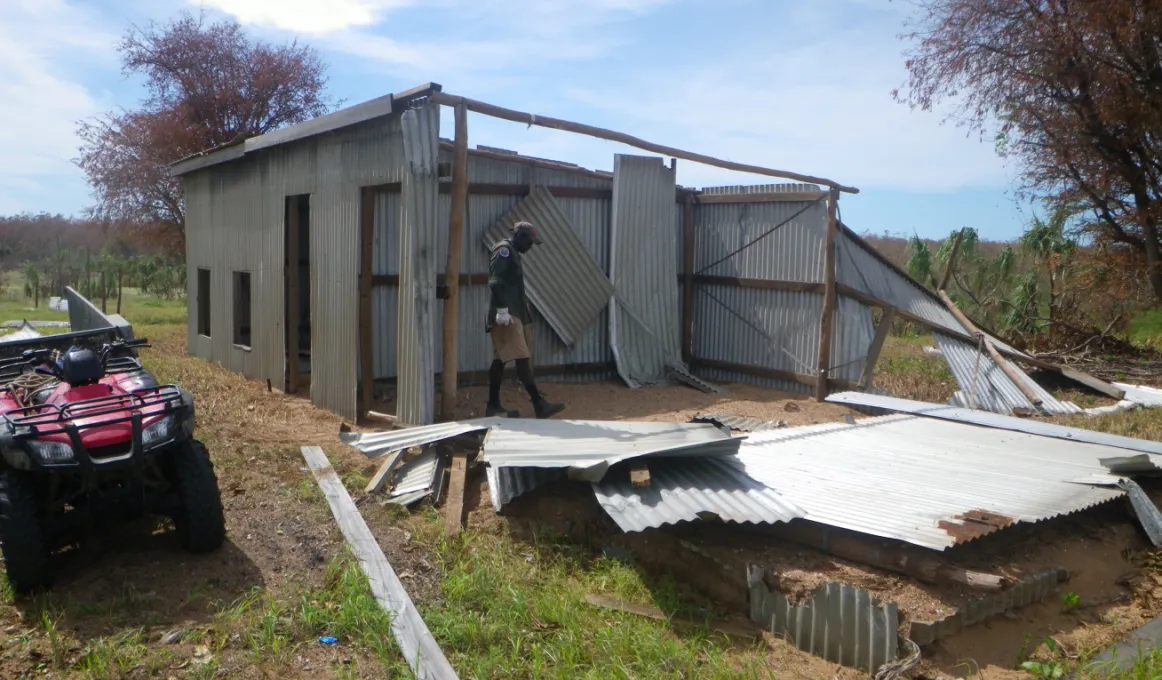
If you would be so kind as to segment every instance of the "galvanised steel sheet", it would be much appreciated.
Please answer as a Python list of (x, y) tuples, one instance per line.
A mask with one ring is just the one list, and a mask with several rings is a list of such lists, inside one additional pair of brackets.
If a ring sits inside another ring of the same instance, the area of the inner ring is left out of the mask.
[(1083, 482), (1108, 483), (1112, 478), (1098, 460), (1120, 449), (920, 417), (899, 415), (861, 420), (853, 424), (825, 424), (755, 433), (743, 441), (738, 456), (747, 474), (771, 488), (805, 511), (807, 520), (941, 550), (1020, 522), (1035, 522), (1079, 511), (1124, 495), (1122, 490)]
[[(993, 360), (987, 350), (941, 333), (932, 333), (937, 345), (961, 388), (960, 398), (962, 406), (981, 409), (1007, 415), (1017, 408), (1034, 409), (1033, 405), (1020, 389)], [(1074, 404), (1057, 400), (1016, 366), (1011, 365), (1042, 400), (1041, 408), (1047, 413), (1055, 415), (1081, 414), (1082, 409)]]
[(610, 471), (601, 482), (593, 484), (593, 490), (600, 505), (623, 531), (631, 532), (705, 518), (708, 513), (724, 521), (753, 524), (787, 522), (803, 516), (803, 512), (776, 492), (746, 475), (738, 466), (716, 458), (670, 458), (658, 456), (648, 462), (650, 485), (640, 489), (632, 485), (627, 469), (619, 465)]
[(1162, 442), (1127, 437), (1050, 423), (1035, 419), (1013, 417), (985, 411), (856, 392), (845, 392), (829, 396), (826, 401), (851, 406), (879, 409), (998, 429), (1008, 430), (1045, 437), (1093, 444), (1162, 455)]
[(485, 437), (482, 449), (483, 460), (491, 466), (514, 467), (569, 468), (571, 478), (594, 482), (601, 480), (609, 466), (630, 458), (655, 455), (682, 456), (727, 456), (737, 451), (742, 438), (729, 436), (712, 425), (621, 421), (592, 421), (497, 419)]
[(402, 113), (402, 121), (406, 168), (402, 188), (403, 213), (400, 234), (400, 288), (397, 321), (397, 415), (404, 422), (416, 425), (431, 424), (435, 418), (435, 389), (436, 357), (439, 353), (436, 338), (436, 318), (439, 313), (436, 302), (434, 285), (438, 268), (436, 260), (438, 175), (437, 171), (439, 106), (427, 104)]
[(610, 338), (619, 373), (629, 386), (664, 383), (668, 380), (666, 368), (669, 363), (681, 361), (681, 317), (677, 262), (678, 241), (671, 237), (676, 211), (676, 188), (674, 171), (663, 163), (662, 158), (619, 154), (614, 157), (613, 216), (610, 252), (610, 279), (613, 284), (615, 299), (609, 306)]
[(486, 470), (490, 496), (494, 509), (498, 512), (512, 500), (541, 486), (567, 477), (567, 470), (556, 468), (522, 467), (504, 467), (488, 466)]
[[(821, 201), (762, 203), (708, 203), (695, 205), (695, 272), (705, 275), (804, 282), (823, 282), (823, 253), (826, 217), (826, 203)], [(701, 193), (736, 195), (809, 191), (819, 191), (819, 186), (803, 184), (781, 184), (705, 188)]]
[(886, 663), (897, 660), (899, 615), (897, 603), (880, 603), (869, 592), (841, 583), (828, 583), (819, 587), (809, 600), (796, 604), (781, 593), (770, 591), (763, 581), (763, 572), (757, 568), (748, 568), (747, 579), (750, 595), (750, 619), (776, 636), (787, 640), (799, 649), (833, 662), (868, 671), (873, 675)]
[(480, 419), (467, 421), (458, 421), (382, 432), (360, 433), (340, 433), (340, 440), (355, 448), (368, 457), (376, 458), (385, 456), (394, 452), (447, 440), (457, 437), (476, 433), (483, 434), (493, 423), (494, 419)]
[(511, 235), (511, 226), (520, 221), (529, 221), (537, 227), (544, 241), (522, 257), (527, 292), (529, 299), (567, 347), (573, 346), (606, 306), (613, 292), (613, 286), (577, 236), (571, 224), (547, 189), (537, 188), (500, 218), (486, 233), (481, 243), (489, 253), (493, 245)]

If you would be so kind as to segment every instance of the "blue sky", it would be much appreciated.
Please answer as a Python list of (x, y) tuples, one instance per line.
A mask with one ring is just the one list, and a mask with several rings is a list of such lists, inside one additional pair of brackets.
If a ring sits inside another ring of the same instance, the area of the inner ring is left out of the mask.
[[(233, 16), (259, 37), (273, 41), (297, 39), (317, 47), (330, 67), (330, 93), (351, 104), (428, 81), (440, 82), (448, 91), (519, 109), (613, 128), (661, 143), (729, 159), (826, 177), (862, 189), (840, 201), (844, 220), (858, 231), (905, 233), (939, 237), (960, 226), (975, 226), (985, 238), (1004, 239), (1018, 235), (1029, 213), (1012, 199), (1013, 169), (996, 157), (990, 143), (942, 121), (943, 114), (915, 112), (893, 101), (890, 92), (905, 80), (900, 34), (909, 5), (899, 0), (826, 0), (811, 3), (768, 0), (5, 0), (0, 5), (0, 204), (0, 214), (42, 211), (76, 213), (92, 200), (82, 174), (73, 165), (76, 121), (116, 108), (133, 106), (141, 96), (140, 84), (121, 74), (114, 45), (130, 24), (164, 20), (181, 11), (204, 9), (211, 18)], [(473, 116), (470, 120), (470, 141), (598, 168), (611, 170), (613, 153), (634, 151), (598, 140)], [(679, 182), (685, 186), (766, 183), (766, 179), (679, 162)]]

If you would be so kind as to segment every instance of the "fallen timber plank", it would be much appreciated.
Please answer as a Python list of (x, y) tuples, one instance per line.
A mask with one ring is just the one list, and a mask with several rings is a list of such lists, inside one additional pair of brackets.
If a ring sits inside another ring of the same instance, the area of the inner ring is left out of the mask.
[(467, 453), (458, 452), (453, 455), (450, 476), (448, 496), (444, 508), (444, 515), (443, 519), (446, 535), (453, 536), (459, 534), (461, 530), (464, 507), (464, 491), (466, 479), (467, 463)]
[(301, 452), (322, 491), (341, 530), (368, 579), (373, 595), (382, 607), (392, 615), (391, 630), (404, 657), (417, 680), (458, 680), (458, 676), (431, 634), (407, 592), (392, 568), (340, 479), (321, 448), (313, 446), (302, 446)]

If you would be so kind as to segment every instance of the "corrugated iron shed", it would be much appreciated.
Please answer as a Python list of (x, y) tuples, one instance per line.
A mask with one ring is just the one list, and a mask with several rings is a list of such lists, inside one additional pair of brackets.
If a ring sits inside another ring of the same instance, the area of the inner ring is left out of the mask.
[(726, 459), (710, 458), (676, 458), (656, 457), (649, 462), (650, 486), (638, 489), (632, 485), (627, 470), (619, 466), (610, 471), (601, 482), (592, 485), (598, 502), (623, 531), (632, 532), (714, 516), (724, 521), (755, 524), (785, 522), (803, 516), (803, 512), (776, 492), (746, 475), (739, 466)]
[(488, 230), (483, 239), (484, 246), (490, 251), (493, 244), (510, 236), (512, 224), (522, 220), (534, 223), (545, 242), (522, 257), (528, 297), (565, 345), (571, 348), (591, 325), (608, 303), (614, 287), (580, 240), (570, 221), (547, 188), (536, 188), (523, 200), (512, 208)]
[(1024, 522), (1035, 522), (1082, 510), (1124, 495), (1122, 490), (1077, 482), (1083, 480), (1108, 483), (1111, 477), (1098, 461), (1112, 449), (1083, 442), (1051, 441), (1033, 435), (913, 416), (891, 416), (860, 420), (853, 424), (826, 424), (756, 433), (741, 443), (739, 456), (747, 473), (804, 510), (808, 520), (939, 550)]
[[(987, 351), (962, 340), (939, 333), (933, 333), (935, 340), (961, 388), (960, 405), (970, 408), (978, 408), (1002, 414), (1009, 414), (1015, 409), (1036, 409), (1020, 389), (991, 358)], [(1012, 366), (1042, 400), (1041, 409), (1050, 414), (1057, 415), (1079, 414), (1083, 410), (1074, 404), (1057, 400), (1016, 366)]]
[(1138, 439), (1049, 423), (1038, 420), (1020, 418), (972, 409), (855, 392), (845, 392), (828, 396), (827, 401), (840, 404), (905, 413), (926, 417), (1025, 433), (1035, 435), (1157, 454), (1162, 454), (1162, 442)]
[(593, 482), (601, 480), (609, 466), (630, 458), (663, 454), (670, 456), (724, 456), (737, 452), (741, 438), (732, 438), (711, 425), (620, 421), (588, 421), (497, 419), (485, 438), (482, 450), (483, 460), (491, 466), (512, 467), (568, 468), (572, 478)]

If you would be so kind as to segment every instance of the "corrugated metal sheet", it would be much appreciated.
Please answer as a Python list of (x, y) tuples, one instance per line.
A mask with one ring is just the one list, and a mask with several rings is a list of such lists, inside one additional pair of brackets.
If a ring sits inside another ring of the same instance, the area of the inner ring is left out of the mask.
[(960, 632), (967, 627), (1017, 608), (1041, 601), (1057, 590), (1059, 582), (1064, 579), (1064, 570), (1055, 569), (1036, 574), (1008, 588), (1002, 592), (971, 601), (954, 613), (935, 621), (911, 621), (908, 638), (920, 646), (926, 646)]
[(841, 230), (836, 239), (836, 268), (837, 280), (840, 285), (848, 286), (943, 328), (959, 333), (965, 333), (964, 329), (936, 296), (885, 264), (870, 248), (850, 237), (846, 230)]
[(1162, 547), (1162, 513), (1149, 496), (1135, 481), (1128, 479), (1123, 479), (1118, 481), (1118, 486), (1126, 492), (1131, 503), (1134, 513), (1154, 547)]
[[(589, 366), (611, 363), (606, 316), (599, 314), (570, 346), (566, 346), (535, 309), (533, 360), (540, 367), (583, 364)], [(487, 285), (467, 285), (461, 279), (458, 352), (460, 371), (486, 371), (492, 360), (492, 349), (484, 330), (488, 305)], [(544, 170), (517, 163), (469, 156), (469, 177), (474, 184), (528, 184), (532, 179), (540, 186), (596, 188), (610, 188), (611, 182), (565, 172)], [(473, 194), (469, 198), (466, 218), (461, 272), (465, 274), (487, 274), (489, 253), (480, 245), (489, 229), (523, 198), (515, 195)], [(587, 257), (596, 263), (603, 277), (608, 262), (609, 198), (553, 198), (555, 204), (568, 220)], [(378, 285), (373, 288), (374, 375), (376, 379), (396, 378), (396, 362), (398, 290), (396, 286)], [(380, 275), (398, 274), (400, 193), (383, 191), (377, 198), (374, 273)], [(580, 381), (607, 378), (609, 373), (591, 372), (549, 377), (545, 380)], [(440, 194), (437, 230), (442, 230), (447, 223), (450, 201), (449, 194)], [(446, 261), (446, 240), (439, 237), (437, 263), (441, 271)], [(441, 314), (436, 321), (436, 340), (443, 336)], [(436, 371), (442, 371), (442, 352), (436, 352)], [(446, 151), (441, 151), (441, 160), (451, 159)]]
[[(826, 202), (773, 202), (775, 203), (700, 204), (695, 206), (695, 252), (694, 271), (705, 275), (807, 282), (823, 282), (823, 254)], [(819, 186), (805, 184), (767, 185), (714, 187), (702, 189), (703, 194), (743, 194), (819, 191)], [(762, 238), (740, 252), (736, 251), (762, 236)]]
[(65, 290), (68, 301), (69, 327), (74, 332), (81, 331), (111, 328), (113, 325), (97, 306), (69, 286)]
[(498, 512), (512, 500), (545, 484), (566, 478), (568, 472), (564, 469), (554, 468), (524, 467), (502, 467), (488, 466), (486, 470), (490, 496), (494, 508)]
[(754, 433), (743, 442), (738, 455), (748, 474), (805, 510), (808, 520), (939, 550), (973, 539), (1018, 522), (1035, 522), (1085, 509), (1121, 496), (1123, 491), (1074, 481), (1112, 479), (1098, 461), (1112, 449), (1087, 443), (1048, 439), (1022, 433), (912, 416), (889, 416), (858, 421), (853, 425), (835, 423)]
[(1162, 390), (1145, 386), (1138, 386), (1120, 383), (1112, 383), (1116, 386), (1126, 391), (1125, 399), (1140, 405), (1153, 408), (1162, 407)]
[(0, 334), (0, 343), (16, 342), (33, 339), (41, 337), (41, 334), (26, 322), (24, 322), (15, 330), (9, 333)]
[(402, 187), (403, 217), (400, 242), (400, 289), (397, 327), (398, 349), (397, 416), (405, 422), (418, 425), (432, 423), (435, 418), (435, 382), (437, 349), (435, 284), (437, 277), (437, 222), (439, 105), (428, 104), (402, 114), (403, 140), (407, 166)]
[(796, 605), (780, 593), (773, 593), (765, 586), (761, 569), (749, 568), (747, 576), (750, 593), (751, 619), (777, 636), (786, 638), (798, 648), (833, 662), (874, 673), (884, 664), (897, 658), (898, 650), (898, 606), (894, 603), (882, 604), (874, 599), (869, 592), (844, 584), (830, 583), (819, 587), (809, 601)]
[[(721, 285), (698, 285), (694, 301), (695, 325), (695, 354), (698, 358), (806, 375), (815, 375), (818, 354), (819, 326), (822, 296), (814, 293), (776, 290), (772, 291)], [(765, 386), (794, 391), (811, 389), (801, 383), (751, 378)], [(702, 372), (703, 376), (713, 380), (737, 380), (719, 374)]]
[(469, 434), (486, 432), (496, 419), (480, 419), (476, 420), (443, 423), (383, 432), (359, 433), (340, 433), (340, 440), (355, 448), (365, 455), (374, 458), (385, 456), (397, 451), (438, 442)]
[[(310, 194), (309, 251), (311, 255), (310, 297), (312, 337), (311, 393), (314, 404), (354, 419), (357, 371), (357, 294), (360, 186), (400, 180), (402, 145), (398, 116), (361, 123), (331, 134), (261, 150), (244, 158), (185, 175), (187, 263), (191, 302), (197, 299), (197, 268), (210, 269), (211, 337), (197, 335), (197, 306), (191, 303), (188, 318), (188, 345), (191, 353), (255, 379), (268, 379), (278, 387), (285, 387), (284, 225), (286, 196)], [(251, 273), (251, 350), (235, 347), (232, 338), (234, 272)]]
[(529, 298), (566, 346), (572, 346), (606, 306), (613, 291), (613, 286), (576, 235), (571, 225), (547, 189), (536, 188), (526, 198), (508, 211), (486, 234), (483, 243), (487, 252), (491, 252), (493, 244), (510, 236), (512, 224), (524, 220), (535, 224), (545, 242), (522, 257), (526, 280), (526, 290)]
[(833, 338), (831, 350), (831, 364), (829, 370), (829, 378), (854, 382), (860, 379), (875, 332), (871, 308), (863, 303), (839, 295), (833, 325)]
[(855, 392), (845, 392), (828, 396), (827, 401), (840, 404), (904, 413), (992, 428), (1015, 431), (1035, 435), (1157, 454), (1162, 454), (1162, 442), (1138, 439), (1049, 423), (1038, 420), (1008, 416), (978, 410)]
[(594, 482), (601, 480), (609, 466), (634, 457), (664, 454), (670, 456), (711, 456), (730, 455), (738, 450), (740, 438), (732, 438), (714, 427), (707, 425), (643, 422), (498, 419), (485, 437), (482, 449), (483, 460), (490, 465), (500, 467), (569, 468), (571, 478)]
[(680, 360), (680, 302), (677, 281), (678, 242), (673, 236), (676, 208), (676, 188), (674, 171), (665, 166), (661, 158), (617, 154), (615, 158), (613, 193), (613, 218), (610, 252), (610, 276), (617, 298), (610, 303), (610, 339), (619, 373), (630, 387), (667, 382), (666, 365)]
[(433, 449), (429, 449), (403, 464), (395, 473), (393, 485), (390, 491), (390, 497), (394, 497), (422, 492), (428, 492), (434, 489), (438, 474), (442, 471), (439, 454)]
[[(1034, 409), (1033, 405), (1020, 389), (992, 359), (988, 352), (969, 343), (940, 333), (932, 333), (937, 345), (961, 388), (959, 405), (971, 408), (978, 408), (1002, 414), (1009, 414), (1015, 409)], [(1012, 366), (1042, 400), (1041, 408), (1047, 413), (1057, 415), (1077, 414), (1083, 411), (1074, 404), (1059, 401), (1031, 379), (1017, 365)]]
[(724, 521), (743, 523), (769, 523), (786, 522), (804, 515), (802, 511), (777, 493), (749, 477), (736, 464), (713, 458), (674, 458), (656, 457), (649, 462), (650, 482), (649, 487), (637, 488), (632, 485), (627, 469), (619, 466), (611, 470), (600, 483), (593, 483), (594, 492), (600, 505), (624, 532), (632, 532), (714, 516)]

